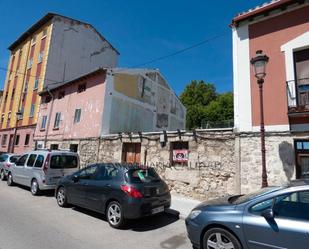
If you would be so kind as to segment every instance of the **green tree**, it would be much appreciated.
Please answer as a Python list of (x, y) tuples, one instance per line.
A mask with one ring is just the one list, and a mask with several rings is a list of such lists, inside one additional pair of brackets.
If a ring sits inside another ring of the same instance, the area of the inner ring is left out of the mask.
[(221, 94), (216, 93), (216, 89), (214, 85), (210, 83), (206, 83), (203, 81), (197, 81), (193, 80), (186, 87), (180, 96), (180, 99), (186, 108), (187, 110), (186, 126), (188, 129), (197, 128), (201, 127), (202, 121), (205, 120), (208, 122), (213, 122), (224, 121), (233, 119), (233, 94), (229, 92)]

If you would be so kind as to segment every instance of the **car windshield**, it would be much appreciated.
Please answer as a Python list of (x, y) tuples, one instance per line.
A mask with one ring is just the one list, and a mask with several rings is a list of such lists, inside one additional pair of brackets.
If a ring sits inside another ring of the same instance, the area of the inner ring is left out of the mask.
[(252, 193), (244, 195), (238, 195), (232, 196), (228, 199), (229, 203), (235, 204), (239, 204), (244, 203), (251, 200), (269, 193), (273, 192), (277, 190), (282, 189), (282, 187), (266, 187)]
[(161, 180), (159, 176), (155, 171), (154, 169), (150, 168), (148, 169), (139, 169), (129, 170), (127, 173), (127, 177), (129, 181), (129, 182), (134, 183), (153, 182), (159, 181)]
[(0, 162), (5, 162), (8, 157), (8, 155), (4, 154), (0, 156)]
[(18, 160), (19, 156), (11, 156), (9, 160), (10, 160), (11, 163), (14, 163)]

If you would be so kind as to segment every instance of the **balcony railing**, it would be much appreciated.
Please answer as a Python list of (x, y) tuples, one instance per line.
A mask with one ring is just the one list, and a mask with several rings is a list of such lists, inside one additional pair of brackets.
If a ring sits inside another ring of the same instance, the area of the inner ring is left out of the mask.
[(287, 90), (288, 106), (289, 112), (302, 112), (304, 111), (309, 112), (309, 78), (304, 78), (296, 80), (288, 81), (287, 82), (286, 84)]

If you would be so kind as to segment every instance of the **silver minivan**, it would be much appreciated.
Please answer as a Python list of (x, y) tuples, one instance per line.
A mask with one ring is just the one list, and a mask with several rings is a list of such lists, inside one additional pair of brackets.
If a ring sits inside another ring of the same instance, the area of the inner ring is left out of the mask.
[(31, 192), (33, 195), (37, 195), (43, 190), (48, 190), (55, 189), (58, 181), (63, 177), (74, 172), (79, 169), (79, 157), (77, 153), (67, 151), (53, 150), (52, 151), (46, 150), (35, 150), (22, 155), (10, 169), (8, 173), (7, 180), (7, 184), (10, 186), (15, 183), (26, 186), (31, 188)]
[(8, 172), (9, 172), (11, 166), (16, 162), (19, 157), (19, 156), (15, 154), (6, 153), (1, 155), (0, 156), (0, 180), (4, 181), (5, 180), (6, 180)]

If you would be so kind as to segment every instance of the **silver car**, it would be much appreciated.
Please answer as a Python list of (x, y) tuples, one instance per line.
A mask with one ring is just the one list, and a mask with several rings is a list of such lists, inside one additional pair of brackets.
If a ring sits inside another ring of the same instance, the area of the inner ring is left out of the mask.
[(194, 248), (213, 249), (282, 249), (309, 249), (309, 180), (302, 181), (294, 181), (283, 187), (270, 187), (262, 189), (253, 194), (232, 196), (203, 203), (192, 210), (186, 221), (187, 232)]
[(10, 168), (16, 162), (19, 157), (19, 156), (15, 154), (11, 154), (7, 153), (8, 154), (4, 154), (0, 155), (0, 180), (2, 180), (2, 181), (6, 180), (8, 172), (9, 172)]
[(33, 195), (37, 195), (43, 190), (48, 190), (55, 189), (57, 183), (61, 178), (74, 172), (79, 169), (79, 158), (77, 153), (66, 151), (61, 151), (35, 150), (22, 155), (10, 169), (8, 173), (7, 182), (9, 186), (13, 185), (15, 183), (26, 186), (31, 188), (31, 192)]

